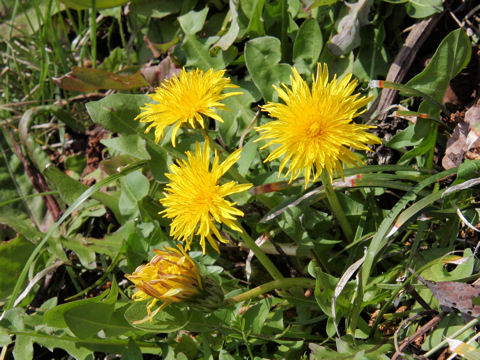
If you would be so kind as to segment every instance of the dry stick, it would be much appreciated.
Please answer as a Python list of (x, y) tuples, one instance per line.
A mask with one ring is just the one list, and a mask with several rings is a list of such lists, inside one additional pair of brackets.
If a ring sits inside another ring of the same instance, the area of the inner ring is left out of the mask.
[[(404, 79), (408, 71), (420, 48), (428, 37), (439, 21), (445, 12), (443, 12), (423, 20), (413, 26), (412, 29), (407, 37), (403, 46), (390, 67), (386, 77), (386, 81), (401, 83)], [(384, 121), (387, 116), (386, 112), (393, 102), (397, 92), (396, 90), (388, 89), (382, 89), (382, 91), (376, 106), (372, 106), (365, 116), (367, 120), (376, 112), (377, 121)]]
[[(31, 182), (35, 190), (39, 193), (43, 193), (50, 192), (50, 189), (45, 180), (43, 176), (34, 166), (30, 166), (28, 159), (23, 154), (21, 147), (11, 134), (9, 134), (13, 145), (12, 149), (21, 162), (24, 167), (25, 171)], [(53, 195), (42, 195), (42, 199), (43, 199), (48, 210), (52, 216), (54, 220), (58, 219), (61, 213), (61, 209)]]
[(443, 312), (438, 314), (434, 317), (428, 322), (416, 331), (415, 334), (409, 337), (403, 341), (401, 345), (400, 345), (391, 359), (392, 360), (400, 359), (400, 356), (402, 356), (402, 351), (419, 337), (423, 335), (428, 331), (438, 325), (438, 324), (448, 312)]

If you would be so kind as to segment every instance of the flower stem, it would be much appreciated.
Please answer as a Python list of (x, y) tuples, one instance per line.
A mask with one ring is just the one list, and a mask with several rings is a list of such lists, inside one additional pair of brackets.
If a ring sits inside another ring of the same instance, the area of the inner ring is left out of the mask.
[(255, 242), (240, 224), (236, 224), (242, 229), (241, 236), (247, 247), (252, 250), (255, 255), (274, 280), (279, 280), (284, 278), (280, 271), (278, 269), (273, 263)]
[(255, 288), (233, 297), (225, 300), (225, 304), (231, 304), (241, 302), (249, 299), (263, 294), (276, 289), (281, 289), (285, 290), (294, 286), (306, 288), (315, 288), (315, 280), (306, 278), (283, 278), (281, 279), (275, 280), (261, 285)]
[(326, 171), (322, 171), (321, 178), (325, 191), (326, 195), (332, 211), (340, 226), (347, 240), (351, 242), (354, 238), (354, 234), (350, 224), (346, 216), (336, 195), (332, 185), (330, 176)]

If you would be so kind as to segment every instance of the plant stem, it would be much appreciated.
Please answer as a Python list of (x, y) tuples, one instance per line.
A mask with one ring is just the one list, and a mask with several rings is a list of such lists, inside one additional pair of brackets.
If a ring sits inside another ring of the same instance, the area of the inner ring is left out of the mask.
[(96, 68), (97, 52), (97, 40), (96, 29), (97, 31), (96, 22), (96, 13), (97, 15), (96, 6), (96, 0), (92, 0), (92, 7), (90, 10), (90, 27), (91, 49), (91, 56), (92, 68)]
[[(480, 318), (475, 318), (469, 322), (461, 328), (449, 336), (451, 339), (455, 339), (455, 338), (476, 325), (480, 322)], [(448, 341), (445, 339), (428, 351), (428, 352), (422, 355), (426, 358), (427, 358), (442, 348), (446, 345), (448, 345)]]
[(330, 176), (326, 171), (322, 171), (321, 178), (325, 191), (326, 195), (332, 211), (340, 226), (345, 236), (350, 243), (354, 238), (354, 234), (350, 224), (346, 216), (336, 195), (332, 185)]
[(255, 242), (241, 225), (237, 224), (242, 230), (241, 236), (247, 247), (252, 250), (255, 255), (274, 280), (278, 280), (284, 278), (280, 271), (278, 269), (273, 263)]
[(281, 289), (285, 290), (294, 286), (306, 288), (315, 288), (316, 281), (314, 279), (304, 278), (284, 278), (276, 280), (261, 285), (255, 288), (233, 297), (225, 300), (225, 304), (231, 304), (240, 302), (245, 301), (251, 298), (256, 297), (263, 294), (276, 289)]

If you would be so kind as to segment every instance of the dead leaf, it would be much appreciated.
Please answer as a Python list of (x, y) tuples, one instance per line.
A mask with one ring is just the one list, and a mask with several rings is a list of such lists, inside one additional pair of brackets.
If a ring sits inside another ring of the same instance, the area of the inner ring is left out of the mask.
[(416, 275), (417, 279), (430, 289), (433, 295), (437, 300), (444, 311), (455, 309), (459, 311), (464, 315), (468, 317), (473, 317), (475, 318), (480, 316), (480, 305), (474, 305), (473, 300), (480, 296), (480, 286), (458, 282), (449, 282), (451, 281), (433, 283), (424, 279), (423, 277)]
[(73, 67), (71, 72), (58, 78), (52, 80), (63, 89), (73, 91), (87, 92), (102, 89), (127, 90), (140, 88), (148, 85), (140, 70), (132, 75), (121, 75), (103, 70), (91, 68)]
[(171, 60), (170, 56), (165, 57), (158, 65), (144, 67), (140, 70), (143, 76), (148, 83), (152, 86), (156, 86), (164, 80), (168, 79), (177, 74), (180, 73), (181, 69), (177, 67), (175, 63)]
[(457, 125), (453, 133), (449, 139), (448, 138), (445, 154), (442, 160), (442, 166), (446, 169), (448, 169), (459, 166), (463, 161), (465, 153), (467, 150), (467, 136), (469, 127), (467, 123), (461, 120)]
[(327, 45), (332, 54), (336, 56), (340, 56), (349, 52), (360, 44), (360, 27), (368, 23), (368, 14), (373, 3), (373, 0), (361, 0), (353, 4), (345, 3), (348, 8), (348, 14), (343, 17), (339, 22), (337, 26), (337, 33)]

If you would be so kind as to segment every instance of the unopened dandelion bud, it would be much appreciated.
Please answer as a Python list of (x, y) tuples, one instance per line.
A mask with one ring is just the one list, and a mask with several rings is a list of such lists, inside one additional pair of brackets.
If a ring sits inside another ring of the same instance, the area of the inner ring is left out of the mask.
[(203, 288), (199, 295), (191, 298), (185, 303), (191, 308), (199, 311), (206, 312), (212, 312), (222, 306), (224, 301), (224, 295), (223, 291), (214, 279), (207, 277), (202, 278)]

